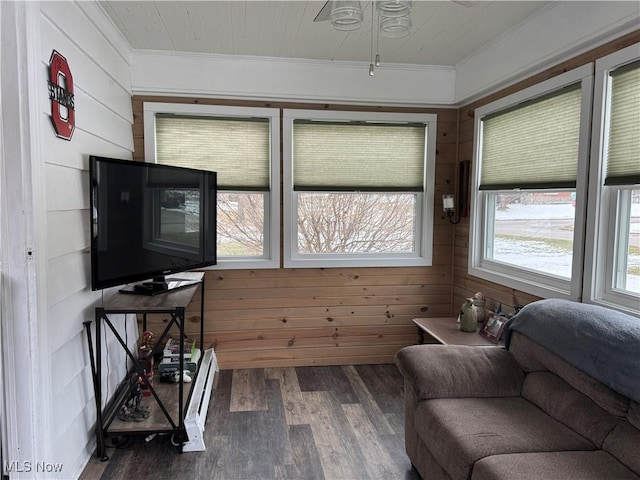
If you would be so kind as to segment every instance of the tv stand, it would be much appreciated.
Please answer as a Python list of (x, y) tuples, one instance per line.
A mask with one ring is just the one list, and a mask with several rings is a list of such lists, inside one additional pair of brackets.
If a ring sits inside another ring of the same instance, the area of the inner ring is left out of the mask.
[[(203, 432), (211, 391), (216, 382), (219, 370), (213, 349), (204, 350), (204, 272), (184, 272), (180, 281), (192, 283), (154, 297), (130, 295), (115, 293), (105, 298), (102, 304), (95, 308), (95, 345), (91, 332), (92, 321), (85, 321), (96, 405), (96, 417), (97, 457), (103, 461), (107, 460), (105, 440), (107, 436), (117, 436), (160, 433), (172, 434), (180, 451), (204, 451)], [(135, 314), (142, 317), (142, 331), (147, 330), (147, 314), (165, 314), (170, 316), (165, 328), (159, 335), (149, 357), (161, 352), (170, 332), (177, 330), (180, 348), (179, 374), (178, 383), (161, 383), (157, 375), (155, 382), (148, 382), (143, 362), (120, 335), (114, 325), (124, 314)], [(110, 330), (126, 354), (132, 366), (106, 405), (102, 405), (102, 383), (108, 376), (103, 367), (104, 357), (102, 341), (102, 330)], [(202, 353), (192, 383), (183, 383), (185, 365), (184, 347), (186, 316), (186, 308), (200, 291), (200, 327), (198, 343)], [(150, 396), (144, 397), (143, 404), (149, 407), (148, 419), (134, 422), (119, 418), (118, 413), (129, 397), (132, 374), (149, 390)]]

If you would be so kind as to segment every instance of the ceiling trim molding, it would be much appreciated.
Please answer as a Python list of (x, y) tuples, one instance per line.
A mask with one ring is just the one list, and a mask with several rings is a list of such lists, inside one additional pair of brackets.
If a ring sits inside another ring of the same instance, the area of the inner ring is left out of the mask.
[[(368, 76), (369, 61), (324, 60), (286, 57), (277, 57), (223, 54), (218, 54), (198, 52), (183, 52), (156, 50), (139, 49), (135, 49), (131, 52), (136, 56), (153, 56), (190, 58), (239, 62), (259, 62), (289, 64), (321, 66), (323, 67), (332, 66), (340, 66), (350, 68), (354, 67), (364, 68), (365, 76)], [(402, 70), (424, 72), (436, 72), (440, 71), (449, 72), (455, 72), (455, 66), (435, 65), (406, 64), (402, 63), (383, 63), (376, 70), (380, 69), (393, 70)]]
[(332, 103), (424, 107), (429, 106), (453, 106), (456, 69), (450, 67), (391, 64), (381, 66), (373, 77), (368, 76), (368, 64), (363, 62), (333, 61), (193, 53), (181, 53), (143, 50), (134, 52), (131, 72), (132, 90), (137, 95), (158, 94), (185, 96), (204, 96), (214, 98), (242, 98)]

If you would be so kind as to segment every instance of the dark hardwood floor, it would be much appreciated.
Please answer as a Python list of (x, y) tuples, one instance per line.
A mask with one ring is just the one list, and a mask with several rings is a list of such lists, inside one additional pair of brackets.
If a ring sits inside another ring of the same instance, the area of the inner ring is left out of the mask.
[(352, 366), (277, 368), (221, 371), (217, 387), (212, 395), (205, 432), (206, 451), (178, 454), (167, 436), (158, 436), (146, 443), (143, 437), (132, 437), (127, 447), (109, 450), (110, 460), (103, 463), (92, 459), (82, 475), (84, 479), (219, 479), (230, 480), (261, 479), (363, 479), (380, 480), (421, 478), (412, 467), (404, 450), (403, 401), (402, 377), (394, 365), (362, 365)]

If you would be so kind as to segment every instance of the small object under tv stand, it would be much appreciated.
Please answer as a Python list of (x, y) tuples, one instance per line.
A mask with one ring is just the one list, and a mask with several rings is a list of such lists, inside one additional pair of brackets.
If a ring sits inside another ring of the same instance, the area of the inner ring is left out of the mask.
[(127, 399), (131, 373), (137, 373), (144, 380), (144, 370), (142, 364), (113, 325), (120, 319), (113, 315), (135, 314), (142, 316), (142, 331), (147, 331), (147, 314), (169, 314), (170, 319), (158, 337), (150, 356), (162, 351), (162, 347), (172, 331), (177, 330), (177, 338), (185, 339), (186, 309), (199, 290), (200, 294), (200, 319), (199, 346), (203, 349), (204, 333), (204, 272), (184, 272), (178, 275), (182, 281), (192, 283), (156, 296), (111, 294), (95, 309), (95, 339), (103, 338), (102, 329), (110, 330), (126, 354), (133, 366), (106, 404), (102, 405), (102, 383), (107, 375), (102, 365), (103, 349), (102, 342), (96, 340), (94, 356), (94, 344), (91, 333), (91, 321), (84, 322), (87, 333), (96, 405), (97, 458), (103, 461), (108, 460), (105, 440), (107, 436), (170, 434), (181, 452), (203, 450), (202, 433), (211, 391), (217, 380), (218, 367), (213, 349), (204, 350), (192, 383), (183, 383), (184, 367), (184, 342), (180, 340), (180, 375), (178, 383), (168, 384), (157, 382), (145, 382), (152, 395), (144, 397), (143, 404), (150, 407), (150, 415), (142, 421), (124, 421), (117, 417), (121, 407)]

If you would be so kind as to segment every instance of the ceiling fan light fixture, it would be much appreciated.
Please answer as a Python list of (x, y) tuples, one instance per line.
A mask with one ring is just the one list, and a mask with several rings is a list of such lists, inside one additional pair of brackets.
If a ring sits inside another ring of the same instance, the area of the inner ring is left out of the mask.
[(360, 1), (344, 0), (336, 0), (333, 4), (330, 15), (330, 23), (333, 29), (344, 31), (351, 31), (361, 28), (363, 20), (363, 14)]
[(380, 22), (380, 33), (387, 38), (403, 38), (408, 36), (411, 34), (412, 26), (412, 21), (409, 15), (397, 17), (381, 17)]
[(410, 14), (414, 1), (412, 0), (376, 0), (375, 5), (379, 15), (386, 17), (402, 17)]

